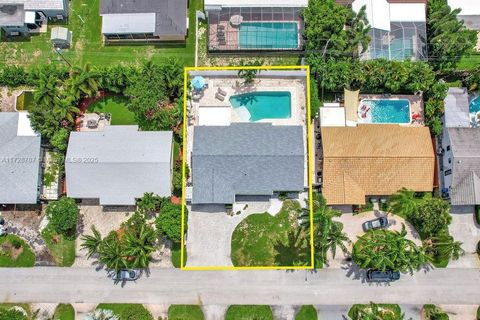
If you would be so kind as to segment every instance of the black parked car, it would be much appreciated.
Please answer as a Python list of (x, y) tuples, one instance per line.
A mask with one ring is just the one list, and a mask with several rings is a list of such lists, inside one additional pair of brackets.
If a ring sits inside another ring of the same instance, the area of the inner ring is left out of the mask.
[(367, 281), (372, 282), (389, 282), (397, 280), (401, 279), (400, 278), (400, 272), (396, 271), (393, 271), (389, 270), (385, 271), (373, 270), (371, 269), (367, 271)]
[(385, 217), (379, 217), (379, 218), (372, 220), (367, 221), (362, 224), (362, 227), (365, 233), (366, 232), (369, 230), (372, 230), (384, 228), (388, 226), (388, 219)]

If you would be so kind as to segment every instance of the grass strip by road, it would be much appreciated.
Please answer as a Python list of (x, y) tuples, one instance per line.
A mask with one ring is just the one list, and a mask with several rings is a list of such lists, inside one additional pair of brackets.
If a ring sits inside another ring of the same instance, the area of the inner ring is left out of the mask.
[(114, 314), (118, 316), (119, 320), (133, 320), (131, 319), (140, 320), (153, 320), (153, 317), (149, 311), (141, 304), (100, 304), (96, 307), (99, 309), (111, 310)]
[(267, 305), (231, 305), (227, 310), (225, 320), (273, 320), (273, 315), (271, 307)]
[(200, 306), (196, 305), (171, 305), (168, 310), (168, 320), (204, 320), (204, 315), (202, 310)]
[(0, 237), (0, 267), (33, 267), (35, 263), (35, 255), (33, 251), (30, 247), (24, 240), (17, 236), (12, 234), (7, 234), (7, 235)]
[(60, 304), (56, 307), (53, 320), (75, 320), (75, 311), (72, 305), (70, 304)]
[(53, 257), (55, 261), (56, 265), (63, 267), (68, 267), (72, 266), (75, 260), (75, 240), (66, 239), (64, 235), (56, 234), (49, 226), (43, 230), (41, 235), (47, 246), (50, 253)]
[(295, 320), (318, 320), (318, 318), (317, 311), (313, 305), (303, 305), (299, 310), (296, 315), (295, 318)]

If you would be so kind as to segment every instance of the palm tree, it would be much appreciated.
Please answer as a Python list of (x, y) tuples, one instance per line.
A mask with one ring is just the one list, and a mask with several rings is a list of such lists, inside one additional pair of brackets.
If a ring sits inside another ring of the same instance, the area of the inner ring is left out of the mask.
[(95, 95), (98, 91), (100, 86), (99, 78), (99, 74), (97, 70), (93, 69), (88, 63), (83, 69), (76, 67), (72, 72), (68, 83), (68, 87), (72, 96), (73, 96), (76, 101), (85, 96), (91, 97)]
[(417, 205), (414, 196), (414, 191), (404, 188), (402, 188), (390, 197), (389, 207), (388, 211), (405, 218), (412, 214), (416, 209)]
[(140, 229), (137, 234), (134, 230), (127, 230), (125, 237), (125, 243), (124, 254), (129, 257), (133, 257), (132, 266), (136, 268), (147, 268), (149, 263), (151, 259), (151, 255), (155, 250), (154, 244), (155, 240), (155, 234), (154, 230), (150, 227), (142, 225)]
[(350, 24), (347, 28), (347, 35), (349, 39), (351, 48), (350, 49), (353, 58), (357, 58), (359, 55), (359, 53), (364, 53), (368, 48), (369, 44), (371, 40), (370, 34), (371, 28), (368, 21), (366, 13), (366, 8), (364, 5), (356, 15), (352, 10), (353, 17)]
[(92, 256), (98, 252), (101, 242), (102, 244), (102, 239), (101, 235), (94, 225), (92, 225), (91, 230), (93, 234), (94, 235), (84, 235), (80, 238), (84, 242), (81, 244), (81, 248), (87, 250), (87, 259), (88, 259)]
[(49, 75), (48, 76), (41, 72), (38, 82), (36, 90), (34, 92), (34, 99), (35, 103), (41, 106), (50, 107), (54, 104), (54, 100), (58, 95), (58, 80), (55, 78)]
[(124, 258), (125, 255), (123, 251), (122, 246), (116, 234), (113, 230), (101, 243), (98, 249), (99, 257), (99, 262), (105, 265), (109, 269), (117, 271), (121, 269), (126, 267), (126, 264)]
[(74, 115), (75, 115), (81, 112), (80, 111), (74, 104), (73, 100), (68, 97), (64, 97), (66, 98), (60, 99), (58, 98), (54, 100), (54, 104), (53, 113), (58, 116), (61, 120), (66, 120), (70, 123), (73, 123), (75, 120)]
[(448, 257), (449, 259), (458, 260), (465, 252), (463, 248), (461, 247), (463, 243), (458, 241), (455, 241), (453, 237), (447, 234), (442, 234), (438, 236), (431, 238), (431, 247), (432, 251), (436, 253), (436, 255), (443, 257)]
[(304, 230), (299, 228), (295, 230), (288, 233), (288, 241), (285, 245), (282, 241), (278, 241), (274, 246), (274, 249), (277, 253), (274, 258), (277, 265), (282, 266), (302, 266), (307, 265), (308, 261), (310, 260), (308, 254), (308, 241), (306, 236)]
[(404, 315), (402, 314), (398, 315), (395, 311), (390, 308), (386, 307), (370, 302), (370, 305), (356, 305), (353, 312), (352, 316), (352, 320), (404, 320)]

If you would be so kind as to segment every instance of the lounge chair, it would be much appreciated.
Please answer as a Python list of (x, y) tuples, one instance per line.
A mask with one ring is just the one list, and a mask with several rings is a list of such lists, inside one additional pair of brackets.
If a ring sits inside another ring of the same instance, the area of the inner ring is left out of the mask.
[(228, 93), (220, 88), (218, 88), (218, 92), (217, 93), (225, 97), (227, 94)]
[(225, 100), (225, 96), (221, 95), (218, 91), (215, 95), (215, 98), (223, 102)]

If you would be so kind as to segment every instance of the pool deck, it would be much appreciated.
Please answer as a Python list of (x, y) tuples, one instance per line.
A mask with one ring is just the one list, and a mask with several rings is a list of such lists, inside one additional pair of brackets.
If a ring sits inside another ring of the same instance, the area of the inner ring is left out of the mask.
[[(399, 95), (377, 94), (361, 94), (359, 97), (359, 105), (362, 100), (375, 100), (384, 99), (407, 100), (410, 102), (410, 123), (400, 123), (400, 125), (411, 126), (425, 126), (424, 105), (422, 96), (418, 95)], [(371, 121), (367, 121), (359, 116), (357, 122), (360, 123), (372, 123)]]
[[(190, 167), (191, 155), (191, 151), (193, 148), (193, 138), (194, 126), (199, 125), (199, 109), (202, 107), (217, 107), (220, 109), (230, 108), (230, 123), (243, 122), (230, 104), (229, 99), (232, 95), (264, 91), (287, 91), (291, 93), (291, 117), (287, 119), (265, 119), (255, 122), (257, 123), (266, 122), (275, 125), (299, 125), (303, 127), (305, 142), (304, 140), (305, 154), (307, 155), (307, 120), (306, 78), (257, 78), (252, 85), (243, 86), (243, 80), (236, 77), (214, 77), (204, 76), (207, 84), (207, 88), (203, 90), (202, 95), (195, 97), (192, 93), (192, 99), (187, 102), (187, 140), (186, 142), (187, 162)], [(223, 101), (220, 100), (215, 97), (219, 88), (227, 93)], [(308, 185), (307, 174), (307, 157), (305, 157), (305, 185)], [(192, 181), (187, 181), (187, 184)]]

